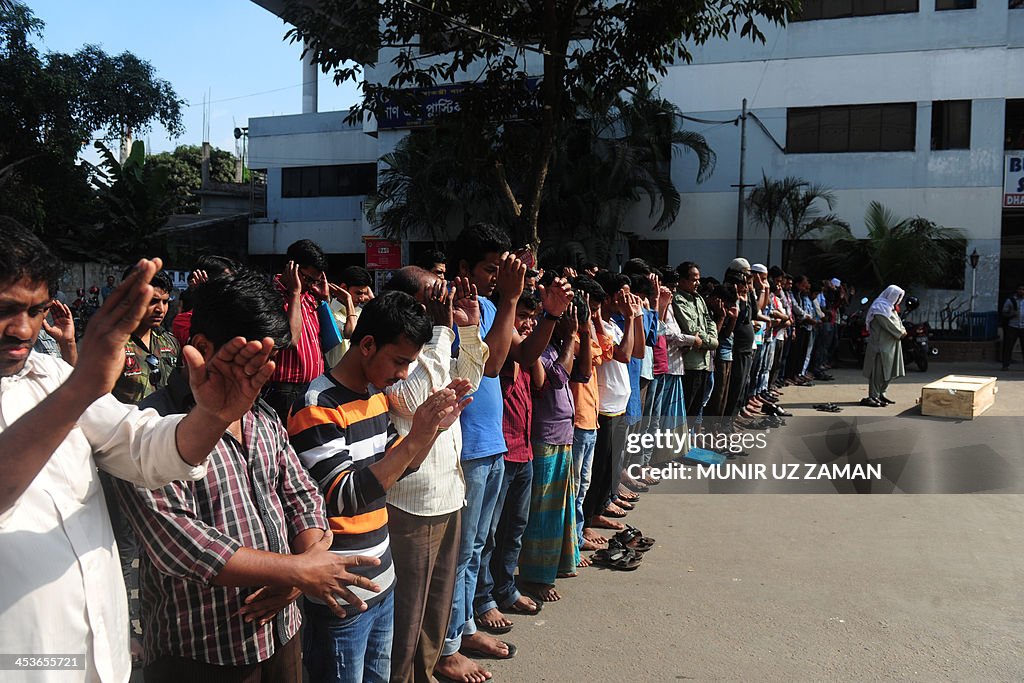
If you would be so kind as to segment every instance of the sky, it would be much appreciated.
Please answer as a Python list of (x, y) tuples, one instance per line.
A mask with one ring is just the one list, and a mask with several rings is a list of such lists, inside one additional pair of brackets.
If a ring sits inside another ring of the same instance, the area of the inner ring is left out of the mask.
[[(35, 41), (42, 51), (71, 53), (86, 44), (98, 44), (111, 56), (129, 51), (152, 64), (158, 77), (169, 81), (180, 97), (189, 103), (183, 110), (184, 135), (173, 140), (157, 122), (149, 133), (138, 138), (147, 143), (147, 152), (168, 151), (181, 144), (201, 144), (203, 137), (203, 96), (210, 98), (210, 141), (216, 147), (234, 152), (233, 128), (245, 126), (250, 117), (301, 113), (301, 47), (282, 40), (288, 28), (279, 18), (249, 0), (23, 0), (45, 24), (41, 39)], [(354, 83), (335, 86), (330, 75), (319, 74), (319, 111), (347, 110), (359, 97)]]

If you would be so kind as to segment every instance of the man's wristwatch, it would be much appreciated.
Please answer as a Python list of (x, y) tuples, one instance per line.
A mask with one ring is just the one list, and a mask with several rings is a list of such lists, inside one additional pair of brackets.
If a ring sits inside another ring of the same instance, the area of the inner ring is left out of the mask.
[(551, 314), (546, 310), (542, 310), (542, 319), (547, 320), (556, 321), (560, 321), (564, 317), (564, 313), (558, 316)]

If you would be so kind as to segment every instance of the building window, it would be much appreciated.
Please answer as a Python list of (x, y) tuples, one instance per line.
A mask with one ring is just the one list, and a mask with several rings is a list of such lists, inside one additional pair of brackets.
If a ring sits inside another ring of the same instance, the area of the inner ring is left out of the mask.
[(368, 164), (340, 165), (282, 168), (282, 198), (362, 196), (372, 194), (376, 191), (377, 173), (377, 165), (372, 163)]
[(1024, 100), (1019, 99), (1015, 100), (1006, 99), (1005, 122), (1005, 149), (1012, 150), (1017, 150), (1024, 149)]
[(843, 106), (807, 108), (791, 108), (787, 110), (787, 135), (786, 152), (791, 154), (808, 153), (911, 151), (915, 150), (916, 116), (916, 103), (898, 103), (894, 104)]
[(973, 9), (976, 8), (976, 0), (936, 0), (935, 7), (936, 11), (951, 10)]
[(938, 101), (932, 103), (931, 146), (933, 150), (970, 149), (971, 105), (971, 100), (958, 100), (956, 101)]
[(879, 15), (899, 13), (913, 13), (918, 11), (918, 0), (804, 0), (800, 14), (792, 17), (792, 21), (803, 21)]

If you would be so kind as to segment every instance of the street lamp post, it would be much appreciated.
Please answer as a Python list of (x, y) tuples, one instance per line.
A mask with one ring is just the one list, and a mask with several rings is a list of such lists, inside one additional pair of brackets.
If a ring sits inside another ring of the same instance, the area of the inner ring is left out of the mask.
[(969, 262), (972, 269), (972, 286), (970, 302), (970, 311), (973, 315), (975, 307), (976, 285), (976, 273), (978, 264), (980, 260), (980, 256), (975, 248), (969, 256)]

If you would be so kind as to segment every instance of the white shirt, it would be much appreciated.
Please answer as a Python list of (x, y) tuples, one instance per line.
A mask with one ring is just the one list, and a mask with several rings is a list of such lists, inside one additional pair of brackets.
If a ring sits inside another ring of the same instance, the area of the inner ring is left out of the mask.
[[(109, 394), (92, 403), (13, 507), (0, 515), (0, 653), (32, 655), (76, 655), (84, 658), (85, 671), (4, 671), (4, 683), (84, 681), (125, 682), (130, 678), (129, 625), (125, 588), (107, 508), (97, 474), (97, 465), (115, 476), (155, 489), (175, 480), (197, 480), (206, 475), (206, 463), (195, 468), (179, 458), (174, 432), (183, 415), (162, 418), (155, 412), (120, 403)], [(55, 390), (69, 377), (72, 368), (61, 360), (32, 351), (21, 373), (0, 379), (0, 431), (6, 429)]]
[(664, 319), (660, 324), (660, 332), (665, 336), (668, 365), (667, 374), (681, 376), (685, 374), (684, 365), (684, 358), (687, 352), (692, 348), (696, 341), (697, 336), (683, 333), (674, 317), (673, 306), (669, 305)]
[[(624, 413), (626, 408), (631, 391), (627, 364), (612, 359), (597, 366), (599, 394), (599, 413), (612, 416)], [(623, 340), (623, 331), (615, 324), (602, 319), (603, 335), (610, 338), (616, 346)], [(627, 319), (626, 324), (632, 324)]]
[[(400, 435), (404, 437), (409, 433), (414, 412), (432, 393), (447, 386), (456, 377), (469, 380), (474, 392), (479, 386), (490, 351), (481, 338), (479, 326), (459, 327), (459, 357), (452, 360), (451, 351), (455, 336), (450, 328), (435, 325), (432, 338), (422, 349), (418, 359), (410, 367), (407, 379), (386, 388), (390, 417)], [(465, 483), (460, 464), (462, 440), (460, 423), (458, 419), (449, 429), (438, 435), (430, 452), (417, 471), (399, 480), (388, 491), (387, 502), (413, 516), (436, 516), (453, 512), (462, 508), (465, 502)]]

